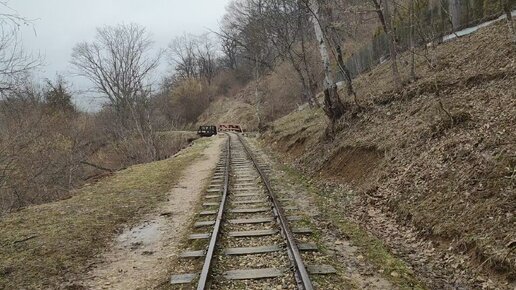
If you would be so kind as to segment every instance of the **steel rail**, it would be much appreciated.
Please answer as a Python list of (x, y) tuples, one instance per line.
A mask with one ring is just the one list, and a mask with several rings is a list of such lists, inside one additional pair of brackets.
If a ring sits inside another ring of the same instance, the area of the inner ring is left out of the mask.
[(284, 210), (280, 205), (277, 197), (272, 189), (268, 178), (258, 164), (256, 158), (249, 148), (245, 141), (243, 139), (240, 134), (237, 134), (239, 140), (243, 146), (245, 151), (251, 159), (254, 166), (258, 172), (266, 188), (268, 194), (278, 215), (279, 224), (286, 240), (288, 249), (292, 255), (291, 260), (296, 272), (296, 278), (298, 281), (298, 288), (306, 290), (313, 290), (313, 286), (305, 266), (291, 230), (288, 223)]
[(208, 278), (210, 274), (211, 266), (219, 235), (222, 222), (224, 215), (228, 192), (229, 184), (229, 177), (231, 154), (231, 136), (228, 134), (227, 146), (226, 151), (227, 151), (224, 175), (224, 187), (223, 191), (222, 200), (220, 204), (217, 216), (213, 231), (211, 236), (210, 241), (206, 254), (205, 260), (199, 280), (197, 287), (197, 290), (202, 290), (206, 289)]

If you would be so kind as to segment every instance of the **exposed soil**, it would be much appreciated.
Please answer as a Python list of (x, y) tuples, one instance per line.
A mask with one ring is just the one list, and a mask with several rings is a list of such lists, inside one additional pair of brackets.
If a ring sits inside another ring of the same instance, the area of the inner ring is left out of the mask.
[(360, 147), (357, 148), (343, 147), (336, 152), (333, 156), (324, 163), (321, 173), (322, 176), (329, 179), (339, 179), (345, 182), (360, 185), (362, 185), (369, 181), (370, 177), (374, 175), (370, 173), (376, 169), (383, 158), (383, 153), (374, 148)]
[(100, 257), (97, 265), (84, 279), (84, 285), (91, 289), (148, 289), (160, 284), (170, 270), (163, 266), (164, 261), (175, 256), (178, 244), (189, 224), (189, 220), (193, 217), (195, 206), (214, 169), (219, 157), (222, 139), (217, 138), (209, 147), (204, 150), (202, 158), (188, 165), (178, 183), (170, 192), (166, 201), (157, 210), (146, 216), (142, 224), (127, 229), (120, 235), (109, 249)]

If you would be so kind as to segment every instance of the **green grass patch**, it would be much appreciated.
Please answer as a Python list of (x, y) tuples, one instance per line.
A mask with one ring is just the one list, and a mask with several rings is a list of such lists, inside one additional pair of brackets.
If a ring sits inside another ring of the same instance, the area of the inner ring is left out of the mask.
[(136, 224), (140, 218), (157, 207), (159, 203), (165, 201), (170, 190), (178, 181), (187, 165), (201, 156), (203, 151), (209, 144), (207, 139), (197, 141), (192, 147), (186, 149), (174, 158), (147, 164), (134, 166), (119, 172), (95, 184), (85, 186), (76, 192), (72, 198), (57, 202), (27, 208), (4, 217), (0, 222), (0, 289), (41, 288), (56, 288), (64, 282), (73, 280), (76, 275), (86, 272), (92, 259), (102, 251), (117, 234), (126, 226)]

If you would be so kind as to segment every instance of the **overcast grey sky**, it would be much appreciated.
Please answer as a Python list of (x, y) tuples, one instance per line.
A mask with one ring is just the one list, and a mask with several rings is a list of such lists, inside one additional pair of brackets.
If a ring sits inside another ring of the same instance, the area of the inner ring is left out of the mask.
[[(69, 63), (72, 49), (75, 44), (82, 41), (91, 41), (94, 37), (96, 27), (121, 23), (135, 23), (145, 26), (152, 33), (156, 48), (165, 48), (174, 37), (185, 33), (200, 34), (216, 28), (230, 0), (9, 0), (9, 6), (26, 18), (35, 19), (33, 27), (25, 27), (21, 30), (25, 49), (40, 54), (44, 57), (45, 65), (36, 76), (54, 78), (58, 72), (68, 77), (73, 70)], [(91, 95), (82, 95), (77, 97), (76, 102), (81, 108), (93, 109), (100, 102)], [(76, 78), (69, 78), (74, 84), (74, 89), (83, 90), (87, 84), (84, 80)], [(163, 66), (160, 71), (164, 70)]]

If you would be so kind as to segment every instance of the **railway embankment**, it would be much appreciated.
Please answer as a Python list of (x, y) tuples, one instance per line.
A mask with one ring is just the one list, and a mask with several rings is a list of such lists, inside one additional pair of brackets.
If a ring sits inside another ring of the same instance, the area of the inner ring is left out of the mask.
[[(388, 62), (358, 77), (355, 81), (360, 109), (353, 105), (355, 101), (345, 98), (349, 109), (337, 126), (337, 134), (332, 138), (325, 137), (326, 119), (321, 109), (307, 107), (274, 122), (261, 138), (264, 147), (272, 149), (289, 168), (312, 177), (307, 181), (316, 188), (316, 196), (324, 203), (320, 206), (333, 208), (335, 219), (352, 220), (384, 242), (390, 252), (402, 257), (431, 288), (454, 287), (461, 284), (487, 289), (513, 289), (516, 277), (516, 176), (515, 172), (516, 160), (516, 74), (515, 49), (508, 39), (505, 23), (498, 23), (456, 40), (416, 52), (417, 78), (400, 89), (394, 88)], [(351, 241), (355, 235), (352, 227), (342, 231)], [(410, 53), (402, 54), (401, 61), (410, 61)], [(410, 71), (403, 71), (406, 80)]]

